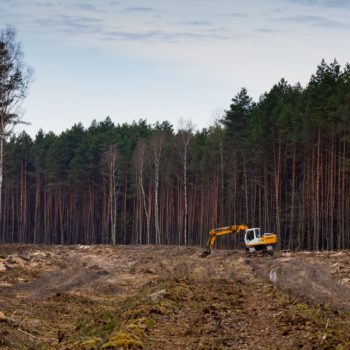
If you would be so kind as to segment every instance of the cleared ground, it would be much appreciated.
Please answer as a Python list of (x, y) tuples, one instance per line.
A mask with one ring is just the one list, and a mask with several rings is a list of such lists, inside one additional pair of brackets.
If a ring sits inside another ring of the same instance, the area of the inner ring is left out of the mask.
[(281, 349), (350, 349), (350, 252), (308, 252), (277, 254), (273, 257), (245, 257), (242, 251), (216, 251), (205, 259), (199, 257), (202, 249), (168, 246), (113, 246), (45, 246), (1, 245), (0, 250), (0, 349)]

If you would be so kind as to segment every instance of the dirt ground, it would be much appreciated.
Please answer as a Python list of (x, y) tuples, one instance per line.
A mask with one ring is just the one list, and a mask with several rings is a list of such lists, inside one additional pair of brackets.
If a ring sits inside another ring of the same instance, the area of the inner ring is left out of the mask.
[(274, 257), (264, 256), (246, 257), (242, 251), (215, 250), (208, 258), (199, 258), (202, 249), (170, 246), (56, 246), (0, 245), (0, 349), (216, 349), (350, 349), (350, 251), (322, 252), (276, 253)]

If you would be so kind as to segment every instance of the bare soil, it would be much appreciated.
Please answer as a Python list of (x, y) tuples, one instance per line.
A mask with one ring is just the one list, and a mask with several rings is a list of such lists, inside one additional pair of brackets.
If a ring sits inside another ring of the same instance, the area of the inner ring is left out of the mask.
[(274, 257), (264, 256), (246, 257), (242, 251), (216, 251), (206, 258), (199, 258), (202, 249), (170, 246), (57, 246), (1, 245), (0, 250), (0, 349), (237, 349), (350, 349), (350, 251), (320, 252), (276, 253)]

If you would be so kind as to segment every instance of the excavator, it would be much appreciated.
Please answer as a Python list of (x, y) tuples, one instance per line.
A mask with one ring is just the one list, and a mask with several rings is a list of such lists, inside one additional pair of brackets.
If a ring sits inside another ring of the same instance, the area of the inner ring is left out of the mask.
[(250, 228), (244, 224), (237, 225), (233, 225), (225, 227), (217, 228), (210, 230), (209, 235), (209, 239), (207, 243), (207, 247), (205, 251), (199, 256), (206, 257), (211, 254), (211, 252), (214, 248), (217, 235), (218, 236), (240, 233), (241, 231), (245, 232), (244, 239), (246, 251), (247, 255), (256, 253), (257, 251), (261, 251), (270, 255), (273, 255), (274, 247), (277, 243), (278, 239), (276, 233), (263, 233), (262, 235), (260, 228)]

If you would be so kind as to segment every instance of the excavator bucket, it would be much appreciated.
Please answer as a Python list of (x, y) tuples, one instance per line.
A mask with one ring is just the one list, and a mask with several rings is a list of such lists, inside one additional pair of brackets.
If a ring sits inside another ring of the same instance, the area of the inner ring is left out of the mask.
[(206, 249), (206, 250), (202, 252), (199, 256), (203, 258), (204, 258), (211, 254), (211, 250), (210, 249)]

